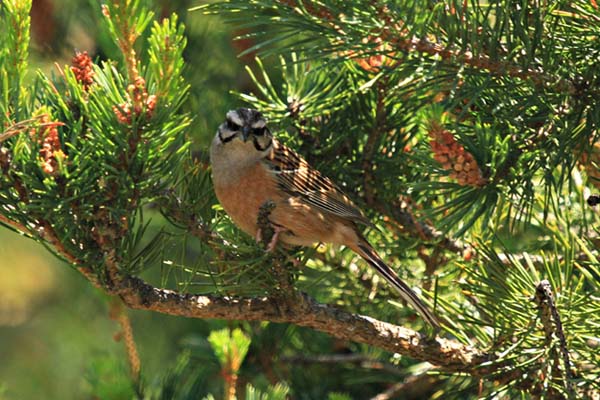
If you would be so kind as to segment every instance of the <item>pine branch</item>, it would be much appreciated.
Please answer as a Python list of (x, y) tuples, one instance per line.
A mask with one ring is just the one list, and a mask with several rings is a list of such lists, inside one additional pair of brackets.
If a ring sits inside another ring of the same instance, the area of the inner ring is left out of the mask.
[(480, 365), (492, 359), (492, 355), (448, 339), (439, 338), (429, 339), (415, 331), (366, 316), (349, 313), (337, 307), (317, 302), (306, 294), (299, 293), (294, 302), (285, 301), (278, 297), (262, 297), (242, 298), (181, 294), (174, 291), (153, 287), (137, 277), (128, 276), (123, 278), (120, 288), (115, 288), (127, 306), (135, 309), (152, 311), (171, 315), (205, 319), (212, 318), (231, 320), (260, 321), (269, 321), (279, 323), (290, 323), (320, 331), (340, 339), (373, 345), (388, 351), (405, 355), (418, 360), (427, 361), (446, 371), (465, 372), (477, 375), (490, 371), (485, 368)]
[[(437, 365), (446, 371), (467, 372), (477, 375), (485, 373), (486, 369), (481, 367), (481, 363), (490, 361), (493, 356), (451, 340), (441, 338), (429, 339), (415, 331), (366, 316), (349, 313), (333, 306), (319, 303), (304, 293), (295, 292), (293, 297), (285, 296), (242, 298), (182, 294), (175, 291), (153, 287), (137, 277), (120, 275), (113, 251), (105, 257), (111, 281), (109, 286), (102, 288), (108, 294), (120, 296), (126, 306), (135, 309), (152, 311), (170, 315), (204, 319), (213, 318), (230, 320), (267, 321), (282, 323), (291, 323), (324, 332), (340, 339), (369, 344), (383, 349)], [(54, 235), (51, 227), (45, 227), (45, 237), (58, 253), (76, 266), (78, 270), (96, 286), (100, 287), (95, 275), (64, 247)], [(2, 222), (8, 223), (17, 229), (20, 225), (4, 218)]]
[(84, 266), (82, 261), (70, 253), (60, 241), (50, 224), (46, 221), (42, 220), (38, 221), (39, 224), (37, 228), (29, 229), (24, 225), (17, 221), (12, 220), (1, 214), (0, 215), (0, 223), (10, 227), (16, 231), (26, 236), (32, 237), (36, 237), (47, 242), (48, 245), (56, 251), (56, 253), (71, 265), (75, 266), (80, 273), (97, 288), (102, 288), (102, 287), (96, 275), (91, 268)]
[[(137, 277), (120, 275), (112, 257), (106, 257), (108, 269), (113, 271), (111, 286), (102, 288), (109, 294), (120, 296), (125, 305), (133, 309), (152, 311), (170, 315), (206, 319), (213, 318), (229, 320), (266, 321), (281, 323), (290, 323), (315, 329), (340, 339), (368, 344), (393, 352), (405, 355), (437, 365), (446, 371), (467, 372), (479, 375), (487, 371), (480, 365), (493, 359), (492, 355), (454, 341), (441, 338), (429, 339), (415, 331), (366, 316), (349, 313), (333, 306), (319, 303), (304, 293), (297, 292), (292, 301), (287, 296), (243, 298), (182, 294), (175, 291), (153, 287)], [(90, 269), (84, 266), (57, 241), (53, 238), (50, 242), (62, 256), (74, 263), (79, 271), (95, 285), (99, 286), (95, 276)], [(7, 220), (14, 227), (19, 226)]]
[[(524, 67), (509, 60), (507, 51), (502, 49), (495, 50), (507, 59), (496, 58), (484, 53), (484, 49), (477, 49), (477, 53), (463, 48), (452, 42), (455, 38), (432, 37), (433, 32), (426, 37), (415, 37), (410, 26), (406, 26), (405, 21), (390, 12), (390, 7), (384, 3), (364, 3), (364, 8), (369, 8), (369, 14), (376, 14), (382, 23), (370, 39), (363, 43), (372, 44), (375, 36), (389, 44), (384, 52), (380, 49), (374, 53), (395, 59), (398, 52), (423, 54), (452, 66), (463, 65), (479, 71), (484, 71), (495, 77), (510, 77), (529, 81), (535, 86), (573, 95), (580, 93), (577, 86), (570, 80), (565, 80), (547, 71)], [(237, 2), (229, 7), (229, 11), (239, 11), (244, 9), (249, 13), (274, 13), (282, 16), (291, 29), (294, 25), (295, 19), (301, 19), (306, 31), (321, 32), (321, 35), (330, 39), (329, 52), (336, 52), (341, 47), (355, 44), (356, 35), (362, 35), (364, 40), (364, 29), (360, 23), (340, 23), (341, 16), (323, 4), (296, 0), (280, 0), (271, 5), (249, 3), (243, 5)], [(358, 46), (357, 50), (353, 52), (357, 59), (363, 58), (374, 50)], [(393, 62), (389, 67), (393, 68), (401, 66), (402, 62)], [(221, 3), (222, 10), (226, 11), (228, 7)], [(260, 43), (251, 50), (262, 47)]]
[(491, 75), (499, 77), (507, 76), (531, 81), (534, 85), (542, 87), (549, 87), (559, 92), (573, 94), (577, 92), (573, 83), (559, 79), (551, 74), (531, 69), (525, 69), (519, 66), (506, 61), (494, 60), (489, 56), (485, 54), (474, 55), (472, 52), (447, 48), (428, 39), (411, 37), (413, 38), (394, 38), (390, 41), (395, 44), (398, 49), (408, 52), (417, 52), (426, 54), (430, 56), (439, 56), (445, 62), (450, 62), (453, 64), (463, 64), (479, 70), (488, 71)]

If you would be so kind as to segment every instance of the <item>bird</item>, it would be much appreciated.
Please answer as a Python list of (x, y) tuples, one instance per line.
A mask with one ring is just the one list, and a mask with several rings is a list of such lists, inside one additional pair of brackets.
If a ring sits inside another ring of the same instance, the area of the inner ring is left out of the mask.
[(270, 131), (265, 118), (257, 109), (239, 108), (227, 112), (225, 121), (219, 126), (210, 148), (210, 157), (213, 184), (216, 196), (225, 211), (240, 229), (258, 240), (261, 234), (258, 224), (259, 209), (268, 202), (274, 205), (268, 218), (275, 232), (268, 248), (272, 250), (277, 242), (293, 246), (312, 246), (319, 242), (346, 246), (360, 256), (396, 290), (400, 296), (416, 310), (426, 322), (435, 328), (440, 326), (438, 318), (382, 259), (360, 231), (359, 226), (374, 226), (363, 213), (334, 182), (309, 165), (305, 159), (275, 138)]

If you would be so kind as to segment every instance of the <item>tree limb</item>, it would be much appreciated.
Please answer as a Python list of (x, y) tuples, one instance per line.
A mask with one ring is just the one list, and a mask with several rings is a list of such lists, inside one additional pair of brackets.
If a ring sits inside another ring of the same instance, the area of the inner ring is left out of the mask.
[(304, 293), (299, 293), (294, 302), (272, 297), (250, 297), (242, 298), (205, 295), (182, 294), (174, 291), (154, 287), (136, 277), (126, 276), (117, 291), (127, 306), (134, 309), (153, 311), (171, 315), (193, 318), (211, 318), (231, 320), (268, 321), (279, 323), (290, 323), (324, 332), (337, 338), (371, 345), (416, 359), (429, 362), (446, 371), (461, 371), (477, 374), (484, 371), (479, 369), (481, 363), (489, 361), (493, 356), (452, 340), (437, 337), (433, 339), (424, 336), (418, 332), (366, 316), (349, 313), (337, 307), (319, 303)]

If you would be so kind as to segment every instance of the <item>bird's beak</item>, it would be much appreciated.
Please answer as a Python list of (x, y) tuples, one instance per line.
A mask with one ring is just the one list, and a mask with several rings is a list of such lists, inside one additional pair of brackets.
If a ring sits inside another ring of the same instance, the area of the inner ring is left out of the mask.
[(250, 132), (250, 128), (248, 126), (244, 126), (243, 128), (242, 126), (242, 134), (243, 140), (245, 143), (248, 139)]

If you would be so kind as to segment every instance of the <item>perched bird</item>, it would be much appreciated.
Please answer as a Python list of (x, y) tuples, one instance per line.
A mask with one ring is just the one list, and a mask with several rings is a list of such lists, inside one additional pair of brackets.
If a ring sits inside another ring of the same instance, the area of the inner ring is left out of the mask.
[(363, 258), (413, 306), (430, 325), (440, 327), (434, 314), (379, 256), (358, 229), (358, 225), (373, 226), (370, 222), (345, 194), (332, 181), (310, 166), (300, 155), (273, 138), (261, 113), (252, 109), (241, 108), (227, 112), (225, 123), (220, 125), (211, 146), (210, 154), (215, 192), (221, 204), (236, 225), (247, 233), (258, 238), (260, 234), (257, 220), (261, 206), (271, 200), (275, 206), (268, 217), (275, 231), (270, 247), (272, 250), (277, 240), (290, 245), (310, 246), (316, 243), (331, 243), (348, 247)]

